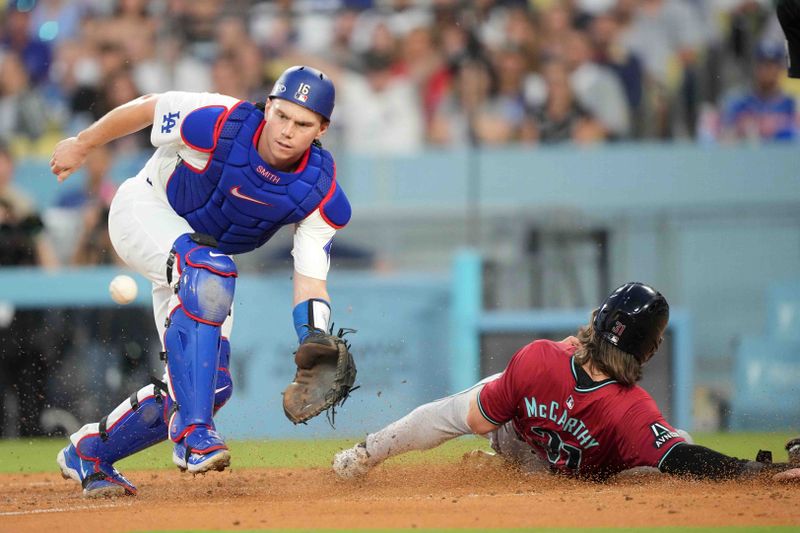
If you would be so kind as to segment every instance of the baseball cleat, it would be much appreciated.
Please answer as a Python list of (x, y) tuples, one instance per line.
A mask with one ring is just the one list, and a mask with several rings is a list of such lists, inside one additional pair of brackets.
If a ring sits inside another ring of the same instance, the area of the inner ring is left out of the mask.
[(490, 464), (495, 462), (498, 458), (498, 454), (479, 449), (472, 450), (463, 454), (462, 461), (478, 465)]
[(367, 474), (371, 468), (369, 455), (366, 448), (366, 443), (362, 442), (351, 448), (341, 451), (334, 456), (332, 467), (337, 476), (342, 479), (351, 479), (361, 477)]
[(214, 470), (221, 471), (230, 466), (231, 456), (228, 448), (221, 448), (210, 451), (207, 453), (199, 453), (188, 448), (184, 440), (174, 446), (172, 459), (174, 464), (182, 471), (187, 471), (194, 474), (203, 473)]
[(57, 462), (65, 479), (72, 479), (83, 486), (83, 497), (89, 498), (110, 497), (136, 495), (137, 491), (136, 487), (131, 483), (111, 465), (97, 460), (91, 460), (80, 457), (74, 445), (70, 444), (57, 454)]

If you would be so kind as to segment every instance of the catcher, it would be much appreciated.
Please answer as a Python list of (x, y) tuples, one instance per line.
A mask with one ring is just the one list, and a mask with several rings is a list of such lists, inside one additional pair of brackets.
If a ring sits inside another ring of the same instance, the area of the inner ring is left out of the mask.
[(50, 165), (61, 182), (82, 166), (91, 149), (152, 125), (151, 142), (157, 149), (139, 173), (121, 185), (110, 207), (109, 234), (117, 254), (132, 268), (151, 280), (155, 321), (163, 343), (164, 377), (138, 390), (97, 423), (88, 424), (70, 437), (70, 442), (56, 457), (63, 475), (81, 484), (84, 496), (135, 495), (137, 488), (114, 468), (116, 461), (169, 438), (174, 442), (172, 461), (182, 470), (194, 473), (225, 469), (230, 463), (230, 453), (212, 418), (234, 391), (230, 373), (232, 308), (237, 269), (231, 256), (259, 248), (283, 226), (294, 227), (293, 319), (300, 347), (296, 353), (297, 375), (283, 396), (286, 415), (294, 423), (304, 422), (344, 400), (355, 380), (355, 366), (345, 341), (329, 333), (331, 312), (326, 283), (334, 234), (348, 223), (352, 210), (337, 180), (333, 156), (318, 142), (328, 129), (336, 95), (332, 81), (321, 72), (305, 65), (287, 69), (276, 82), (265, 103), (255, 104), (219, 94), (175, 92), (143, 96), (115, 109), (77, 135), (57, 144)]
[(362, 476), (385, 459), (408, 451), (428, 449), (464, 434), (487, 435), (497, 455), (527, 471), (547, 470), (573, 476), (601, 480), (631, 468), (648, 467), (666, 473), (717, 479), (756, 475), (773, 475), (790, 479), (796, 472), (789, 463), (773, 464), (768, 452), (760, 452), (757, 462), (737, 459), (692, 443), (687, 434), (672, 427), (664, 419), (651, 396), (635, 383), (641, 378), (643, 365), (656, 353), (669, 318), (667, 299), (649, 286), (639, 283), (628, 283), (616, 289), (594, 313), (590, 324), (580, 329), (578, 335), (557, 343), (541, 339), (524, 347), (513, 356), (504, 372), (485, 379), (466, 391), (421, 406), (389, 426), (367, 436), (366, 441), (335, 455), (332, 468), (341, 479)]

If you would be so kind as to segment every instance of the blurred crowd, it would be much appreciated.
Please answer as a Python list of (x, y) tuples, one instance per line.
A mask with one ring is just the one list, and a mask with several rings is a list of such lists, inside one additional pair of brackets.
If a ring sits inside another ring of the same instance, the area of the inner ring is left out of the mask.
[[(702, 142), (758, 142), (795, 140), (798, 123), (793, 86), (786, 76), (783, 38), (770, 0), (284, 0), (264, 2), (236, 0), (8, 0), (0, 11), (0, 264), (106, 264), (118, 261), (107, 240), (106, 217), (115, 185), (109, 174), (117, 155), (145, 153), (149, 146), (149, 131), (121, 139), (91, 154), (78, 187), (65, 187), (42, 221), (13, 180), (13, 153), (48, 158), (56, 141), (81, 130), (111, 109), (142, 94), (178, 90), (218, 92), (253, 101), (263, 101), (278, 74), (291, 64), (308, 63), (330, 74), (337, 86), (337, 101), (331, 129), (324, 142), (334, 151), (405, 156), (420, 150), (452, 147), (678, 140)], [(47, 227), (54, 247), (41, 236)]]
[[(262, 2), (241, 0), (11, 0), (4, 9), (0, 37), (0, 136), (12, 138), (17, 148), (47, 154), (56, 138), (79, 130), (110, 109), (141, 94), (171, 90), (214, 91), (256, 101), (263, 100), (277, 73), (290, 64), (304, 62), (327, 71), (337, 84), (338, 98), (331, 141), (350, 151), (387, 154), (409, 153), (422, 148), (474, 144), (593, 142), (648, 139), (753, 140), (792, 139), (797, 135), (794, 96), (785, 87), (783, 40), (770, 0), (285, 0)], [(119, 141), (113, 150), (132, 151), (148, 146), (145, 133)]]
[[(739, 141), (760, 142), (794, 140), (797, 136), (796, 86), (786, 76), (783, 38), (770, 0), (281, 0), (9, 0), (0, 6), (0, 224), (1, 264), (98, 264), (118, 261), (109, 244), (104, 224), (115, 185), (109, 172), (118, 155), (147, 153), (149, 131), (120, 139), (89, 157), (79, 187), (65, 187), (43, 223), (13, 181), (13, 154), (48, 158), (56, 141), (77, 132), (113, 108), (142, 94), (173, 90), (212, 91), (263, 102), (277, 75), (292, 64), (310, 64), (328, 73), (336, 83), (338, 98), (325, 144), (335, 152), (406, 156), (422, 149), (480, 146), (682, 140), (710, 143)], [(42, 226), (48, 228), (55, 246), (52, 251), (41, 237)], [(30, 236), (28, 247), (20, 251), (20, 235)]]

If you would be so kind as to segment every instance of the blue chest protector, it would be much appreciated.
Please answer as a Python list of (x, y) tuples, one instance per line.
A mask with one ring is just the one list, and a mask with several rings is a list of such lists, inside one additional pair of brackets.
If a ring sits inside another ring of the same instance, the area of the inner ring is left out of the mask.
[(345, 226), (351, 216), (349, 203), (335, 180), (335, 165), (330, 152), (312, 144), (295, 173), (289, 173), (275, 170), (258, 155), (255, 138), (263, 123), (264, 113), (249, 102), (241, 102), (229, 110), (222, 106), (210, 106), (197, 109), (186, 116), (181, 125), (181, 133), (184, 143), (191, 148), (211, 154), (205, 169), (196, 169), (180, 160), (167, 183), (166, 193), (173, 209), (189, 223), (195, 231), (213, 236), (218, 244), (217, 248), (229, 255), (251, 251), (269, 240), (282, 226), (299, 222), (320, 206), (325, 221), (337, 228)]

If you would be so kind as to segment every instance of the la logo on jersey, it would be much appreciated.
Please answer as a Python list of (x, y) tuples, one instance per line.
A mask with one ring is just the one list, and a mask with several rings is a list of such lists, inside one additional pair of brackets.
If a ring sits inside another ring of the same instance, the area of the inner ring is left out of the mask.
[(310, 91), (310, 86), (305, 83), (301, 83), (298, 88), (294, 96), (295, 99), (303, 102), (307, 102)]
[(658, 449), (671, 439), (681, 437), (678, 433), (658, 423), (653, 423), (650, 427), (653, 432), (655, 437), (654, 446)]

